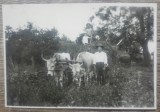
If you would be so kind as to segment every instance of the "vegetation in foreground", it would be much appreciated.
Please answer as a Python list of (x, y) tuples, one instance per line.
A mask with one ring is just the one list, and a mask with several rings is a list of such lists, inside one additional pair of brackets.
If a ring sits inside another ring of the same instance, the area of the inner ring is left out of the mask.
[[(153, 80), (152, 69), (149, 70), (148, 68), (139, 66), (129, 67), (125, 68), (124, 66), (117, 65), (119, 66), (115, 66), (109, 70), (106, 75), (106, 84), (101, 86), (97, 85), (93, 79), (92, 84), (84, 85), (80, 87), (73, 83), (71, 85), (60, 88), (55, 85), (53, 77), (47, 75), (43, 72), (34, 72), (29, 67), (20, 67), (14, 68), (14, 73), (8, 73), (7, 82), (8, 88), (7, 86), (8, 101), (8, 105), (32, 106), (76, 106), (99, 107), (152, 107), (154, 103), (153, 84)], [(23, 68), (26, 70), (28, 68), (28, 70), (24, 72)]]

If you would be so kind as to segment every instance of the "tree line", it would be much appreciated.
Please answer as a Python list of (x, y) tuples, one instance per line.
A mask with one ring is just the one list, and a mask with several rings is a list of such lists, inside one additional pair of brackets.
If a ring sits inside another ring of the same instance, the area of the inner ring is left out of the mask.
[[(121, 40), (121, 42), (118, 47), (120, 49), (127, 51), (130, 55), (132, 57), (142, 52), (144, 60), (144, 65), (148, 66), (150, 63), (151, 58), (149, 53), (148, 46), (148, 42), (154, 40), (153, 37), (154, 28), (153, 25), (154, 21), (153, 14), (153, 8), (149, 7), (125, 7), (112, 6), (108, 7), (102, 7), (91, 17), (90, 18), (88, 24), (86, 26), (85, 30), (91, 28), (93, 29), (92, 40), (93, 42), (98, 41), (106, 41), (110, 44), (116, 46)], [(84, 35), (87, 32), (83, 31), (85, 32), (81, 33), (77, 39), (77, 43), (79, 44), (83, 44), (82, 42)], [(98, 28), (93, 28), (95, 25), (94, 21), (97, 21), (97, 18), (100, 19), (100, 25), (96, 27)], [(87, 27), (87, 26), (89, 26), (91, 27)]]

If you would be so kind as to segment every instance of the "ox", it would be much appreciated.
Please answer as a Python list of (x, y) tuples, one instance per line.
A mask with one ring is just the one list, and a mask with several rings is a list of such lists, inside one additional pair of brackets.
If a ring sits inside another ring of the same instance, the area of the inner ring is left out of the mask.
[(81, 66), (83, 65), (81, 64), (78, 63), (74, 64), (69, 64), (69, 68), (72, 70), (73, 76), (73, 82), (79, 83), (78, 84), (78, 86), (81, 86), (81, 82), (84, 75), (84, 70)]
[(43, 59), (46, 63), (47, 68), (47, 72), (48, 70), (47, 75), (49, 75), (53, 76), (53, 72), (55, 67), (56, 62), (56, 58), (52, 58), (46, 59), (43, 57), (43, 54), (41, 54), (42, 61)]
[(82, 52), (78, 54), (76, 61), (77, 61), (83, 64), (84, 69), (85, 68), (87, 72), (90, 72), (92, 68), (94, 58), (94, 54), (87, 52)]
[[(88, 83), (88, 81), (92, 76), (93, 74), (90, 73), (92, 68), (94, 56), (94, 54), (87, 52), (82, 52), (78, 54), (76, 61), (80, 63), (72, 64), (71, 63), (69, 67), (71, 68), (71, 69), (73, 73), (73, 81), (78, 81), (79, 86), (81, 85), (81, 81), (83, 76), (86, 80)], [(85, 70), (86, 72), (86, 73), (84, 72)]]
[(69, 53), (55, 53), (53, 56), (53, 58), (57, 58), (55, 59), (59, 61), (64, 61), (71, 60), (70, 55)]
[(45, 59), (42, 54), (42, 58), (45, 62), (46, 61), (48, 73), (46, 74), (49, 75), (54, 76), (57, 86), (58, 85), (60, 84), (61, 88), (63, 84), (63, 79), (64, 79), (63, 75), (64, 69), (65, 71), (63, 64), (59, 63), (59, 62), (63, 61), (65, 63), (71, 59), (70, 56), (70, 54), (68, 53), (56, 53), (49, 59)]

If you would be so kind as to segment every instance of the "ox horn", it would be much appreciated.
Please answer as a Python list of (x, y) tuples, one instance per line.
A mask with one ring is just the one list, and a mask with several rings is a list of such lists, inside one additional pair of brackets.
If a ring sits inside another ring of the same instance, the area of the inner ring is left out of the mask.
[(41, 53), (41, 58), (45, 61), (49, 60), (47, 58), (46, 60), (43, 56), (43, 53)]

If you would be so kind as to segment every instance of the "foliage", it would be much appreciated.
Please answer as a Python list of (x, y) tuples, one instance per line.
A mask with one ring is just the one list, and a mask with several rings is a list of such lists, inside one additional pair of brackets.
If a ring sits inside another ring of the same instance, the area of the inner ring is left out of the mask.
[(62, 90), (55, 86), (55, 82), (53, 78), (54, 77), (51, 77), (47, 76), (45, 72), (36, 72), (31, 68), (27, 66), (20, 66), (16, 67), (10, 68), (15, 70), (10, 70), (7, 75), (7, 83), (8, 87), (7, 90), (8, 104), (11, 105), (18, 105), (22, 106), (26, 105), (30, 106), (35, 105), (45, 105), (54, 104), (55, 106), (63, 99), (64, 95), (62, 91)]
[(33, 66), (42, 64), (41, 55), (42, 52), (48, 53), (48, 55), (52, 55), (54, 52), (58, 50), (58, 42), (59, 38), (58, 35), (58, 31), (54, 28), (50, 30), (46, 30), (38, 29), (35, 27), (30, 23), (28, 23), (28, 25), (26, 28), (22, 29), (18, 29), (18, 31), (15, 31), (11, 29), (10, 30), (8, 29), (9, 25), (6, 29), (6, 50), (7, 60), (8, 58), (12, 59), (12, 62), (16, 64), (20, 64), (33, 65)]
[[(107, 107), (131, 107), (129, 106), (138, 107), (153, 106), (153, 80), (150, 72), (146, 72), (148, 68), (137, 66), (131, 68), (126, 66), (116, 65), (109, 69), (105, 71), (106, 77), (105, 76), (106, 81), (105, 85), (97, 85), (96, 81), (92, 80), (88, 85), (83, 85), (80, 87), (73, 83), (60, 89), (58, 86), (55, 86), (55, 81), (53, 77), (47, 76), (45, 72), (36, 72), (31, 68), (22, 66), (10, 68), (14, 70), (9, 70), (7, 77), (7, 84), (9, 85), (7, 88), (8, 93), (7, 93), (9, 101), (8, 102), (9, 105), (38, 106), (74, 106)], [(70, 75), (72, 74), (67, 74)]]
[(150, 55), (148, 49), (148, 41), (152, 40), (153, 38), (153, 9), (149, 7), (129, 7), (131, 8), (123, 7), (119, 7), (111, 6), (109, 7), (104, 7), (100, 8), (98, 12), (93, 17), (92, 16), (90, 21), (94, 24), (94, 19), (99, 18), (101, 19), (101, 23), (94, 32), (100, 37), (99, 41), (106, 41), (114, 45), (118, 44), (121, 40), (122, 41), (120, 45), (119, 46), (120, 49), (125, 49), (123, 50), (129, 51), (129, 50), (134, 43), (138, 43), (139, 44), (138, 46), (134, 46), (134, 49), (139, 49), (139, 53), (143, 51), (144, 61), (144, 65), (148, 66), (150, 63)]

